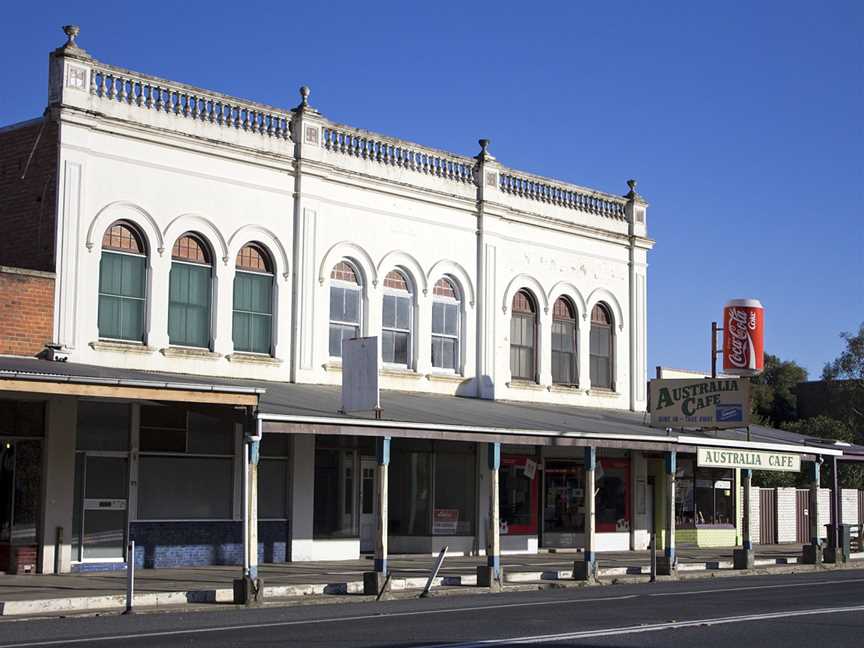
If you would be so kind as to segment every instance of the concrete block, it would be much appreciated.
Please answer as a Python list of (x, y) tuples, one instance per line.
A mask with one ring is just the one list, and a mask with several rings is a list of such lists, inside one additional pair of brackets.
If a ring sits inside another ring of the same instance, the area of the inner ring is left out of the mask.
[(234, 603), (249, 606), (255, 606), (263, 603), (264, 595), (264, 588), (263, 581), (259, 578), (244, 577), (233, 581)]
[(495, 571), (493, 567), (485, 565), (481, 565), (476, 567), (477, 582), (477, 586), (489, 588), (493, 590), (499, 591), (504, 580), (503, 568), (499, 567), (498, 579), (496, 579)]
[(386, 574), (381, 571), (363, 572), (363, 593), (367, 595), (373, 595), (377, 596), (383, 588), (386, 581)]
[(596, 581), (598, 573), (598, 565), (597, 561), (592, 561), (578, 560), (573, 562), (573, 579), (581, 581)]
[(753, 569), (755, 565), (755, 555), (753, 550), (738, 549), (736, 548), (733, 552), (733, 566), (735, 570)]
[(821, 564), (823, 561), (823, 550), (821, 545), (817, 545), (807, 544), (809, 545), (804, 545), (802, 553), (802, 564)]

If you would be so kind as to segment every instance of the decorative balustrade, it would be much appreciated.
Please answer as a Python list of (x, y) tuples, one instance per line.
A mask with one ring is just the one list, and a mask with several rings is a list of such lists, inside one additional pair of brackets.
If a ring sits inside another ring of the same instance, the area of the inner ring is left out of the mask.
[(290, 140), (289, 125), (292, 113), (257, 104), (243, 101), (160, 79), (105, 66), (95, 66), (91, 72), (90, 93), (99, 99), (138, 107), (142, 109), (171, 114), (186, 119), (194, 120), (225, 128), (233, 128), (266, 137)]
[(449, 155), (398, 140), (348, 128), (327, 126), (323, 130), (323, 146), (327, 151), (372, 161), (385, 165), (409, 170), (461, 183), (469, 184), (473, 182), (473, 169), (475, 162), (472, 158)]
[(626, 199), (566, 185), (554, 184), (546, 180), (534, 177), (516, 175), (511, 172), (500, 172), (499, 177), (499, 188), (503, 192), (531, 200), (552, 204), (585, 212), (613, 218), (625, 219), (625, 211)]

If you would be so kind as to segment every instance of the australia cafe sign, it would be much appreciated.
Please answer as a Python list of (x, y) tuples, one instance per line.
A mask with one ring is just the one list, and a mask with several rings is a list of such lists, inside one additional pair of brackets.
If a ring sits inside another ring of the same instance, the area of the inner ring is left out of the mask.
[(738, 428), (747, 426), (750, 421), (750, 404), (749, 381), (736, 378), (709, 378), (707, 379), (661, 379), (649, 381), (649, 394), (650, 423), (652, 427), (665, 428)]
[(787, 453), (698, 447), (697, 452), (697, 466), (702, 467), (737, 468), (759, 470), (794, 472), (800, 472), (801, 460), (799, 455)]

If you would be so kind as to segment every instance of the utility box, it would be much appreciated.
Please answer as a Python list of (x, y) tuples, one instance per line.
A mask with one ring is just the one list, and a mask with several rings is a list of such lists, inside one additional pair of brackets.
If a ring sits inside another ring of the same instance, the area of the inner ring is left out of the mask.
[(851, 525), (845, 524), (840, 524), (836, 526), (839, 537), (839, 544), (835, 536), (835, 526), (830, 524), (826, 525), (828, 541), (824, 553), (824, 560), (828, 563), (844, 563), (850, 561), (851, 547)]

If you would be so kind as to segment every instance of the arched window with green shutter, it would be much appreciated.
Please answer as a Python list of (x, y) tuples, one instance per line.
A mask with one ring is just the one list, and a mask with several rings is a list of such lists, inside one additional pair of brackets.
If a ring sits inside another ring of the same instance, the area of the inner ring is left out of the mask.
[(198, 235), (187, 233), (178, 238), (172, 249), (172, 262), (170, 274), (168, 326), (169, 340), (170, 345), (205, 348), (209, 348), (211, 339), (212, 255), (209, 248)]
[(143, 237), (133, 225), (122, 220), (110, 225), (103, 236), (99, 278), (98, 327), (100, 339), (144, 342), (145, 332), (147, 253)]
[(273, 267), (271, 257), (262, 246), (256, 243), (250, 243), (241, 248), (236, 258), (236, 269), (233, 296), (233, 339), (234, 351), (270, 355), (272, 351), (273, 289)]

